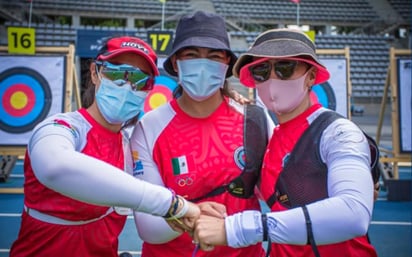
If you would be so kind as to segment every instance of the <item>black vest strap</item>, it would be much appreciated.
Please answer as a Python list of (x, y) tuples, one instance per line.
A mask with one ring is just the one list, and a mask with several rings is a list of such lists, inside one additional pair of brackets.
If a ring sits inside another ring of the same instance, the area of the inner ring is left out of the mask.
[(313, 251), (316, 257), (320, 257), (320, 255), (314, 238), (310, 216), (306, 206), (304, 205), (302, 208), (305, 217), (307, 233), (308, 240), (307, 238), (307, 243), (311, 245)]

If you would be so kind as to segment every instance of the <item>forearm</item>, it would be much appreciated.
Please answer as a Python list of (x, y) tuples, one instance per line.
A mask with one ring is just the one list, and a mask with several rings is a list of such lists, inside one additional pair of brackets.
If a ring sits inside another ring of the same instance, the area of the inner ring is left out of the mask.
[(135, 178), (107, 163), (75, 151), (69, 141), (66, 142), (58, 136), (49, 136), (41, 139), (31, 148), (30, 155), (34, 172), (39, 181), (47, 187), (69, 197), (92, 204), (108, 206), (120, 206), (127, 207), (144, 212), (148, 212), (157, 215), (165, 215), (169, 208), (172, 200), (172, 194), (168, 189), (145, 182)]
[[(341, 208), (338, 208), (339, 212), (334, 207), (333, 201), (330, 203), (323, 201), (314, 204), (308, 205), (308, 210), (311, 218), (314, 237), (317, 244), (321, 245), (335, 243), (347, 240), (365, 234), (369, 223), (358, 221), (359, 216), (350, 211), (345, 211)], [(267, 213), (267, 226), (268, 236), (272, 242), (287, 244), (302, 245), (307, 244), (307, 234), (304, 215), (301, 208), (297, 208), (285, 211)], [(240, 213), (227, 217), (225, 220), (226, 233), (228, 245), (232, 247), (243, 247), (263, 240), (263, 230), (261, 218), (261, 214), (254, 210), (253, 213)], [(337, 222), (336, 216), (339, 213), (340, 218), (346, 222)], [(325, 208), (326, 204), (330, 207)]]
[(160, 244), (165, 243), (176, 238), (182, 234), (173, 230), (163, 218), (144, 213), (139, 212), (135, 212), (134, 215), (135, 224), (140, 238), (144, 241), (153, 244)]
[[(311, 219), (315, 241), (320, 245), (335, 243), (343, 241), (366, 234), (369, 223), (370, 215), (367, 210), (360, 205), (358, 201), (350, 197), (336, 198), (331, 198), (308, 205), (308, 209)], [(267, 227), (268, 235), (272, 242), (288, 244), (303, 245), (307, 243), (307, 234), (305, 222), (305, 218), (301, 207), (284, 211), (267, 213)], [(240, 213), (227, 217), (225, 222), (228, 245), (232, 247), (240, 247), (254, 244), (263, 239), (263, 229), (261, 219), (261, 214), (253, 211), (253, 215), (249, 214)]]

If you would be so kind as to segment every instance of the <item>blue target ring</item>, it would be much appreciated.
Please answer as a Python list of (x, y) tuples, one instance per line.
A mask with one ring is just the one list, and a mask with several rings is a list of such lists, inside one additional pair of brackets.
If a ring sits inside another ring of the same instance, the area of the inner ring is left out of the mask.
[(312, 87), (312, 91), (316, 96), (319, 103), (326, 108), (336, 111), (336, 98), (333, 89), (329, 83), (325, 82), (321, 84), (318, 84)]
[(7, 132), (14, 133), (23, 133), (31, 130), (42, 120), (46, 117), (49, 112), (51, 107), (52, 97), (50, 87), (46, 79), (36, 71), (32, 69), (24, 67), (15, 67), (0, 73), (0, 97), (1, 101), (0, 110), (0, 129)]

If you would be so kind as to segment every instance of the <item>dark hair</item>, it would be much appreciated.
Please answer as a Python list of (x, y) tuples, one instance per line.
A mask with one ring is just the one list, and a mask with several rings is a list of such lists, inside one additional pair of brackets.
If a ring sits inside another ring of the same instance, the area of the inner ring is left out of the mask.
[(96, 87), (92, 81), (91, 77), (90, 68), (91, 63), (95, 60), (91, 59), (89, 59), (86, 63), (89, 68), (88, 68), (87, 72), (84, 73), (85, 77), (85, 89), (83, 93), (82, 94), (82, 107), (87, 108), (93, 103), (95, 96), (95, 89)]

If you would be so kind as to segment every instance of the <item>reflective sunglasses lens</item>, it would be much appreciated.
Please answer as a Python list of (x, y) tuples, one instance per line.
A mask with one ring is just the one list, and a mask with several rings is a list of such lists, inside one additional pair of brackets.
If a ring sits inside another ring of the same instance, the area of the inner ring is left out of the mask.
[(275, 72), (278, 77), (283, 80), (290, 78), (293, 74), (296, 66), (297, 66), (297, 61), (278, 61), (280, 62), (276, 62), (274, 65)]
[(259, 82), (261, 82), (265, 81), (269, 78), (270, 74), (271, 67), (270, 63), (266, 62), (264, 62), (253, 66), (249, 69), (252, 75), (253, 79)]
[(141, 90), (145, 91), (150, 90), (152, 90), (154, 86), (154, 78), (150, 76), (146, 75), (146, 77), (142, 78), (136, 78), (136, 80), (129, 80), (132, 81), (137, 81), (131, 85), (135, 91)]
[(145, 90), (150, 90), (153, 88), (154, 80), (152, 76), (145, 73), (139, 69), (133, 66), (124, 64), (120, 65), (111, 64), (111, 63), (106, 62), (102, 64), (103, 68), (101, 72), (105, 77), (113, 81), (118, 85), (122, 85), (127, 82), (130, 82), (132, 86), (132, 90), (136, 91)]

